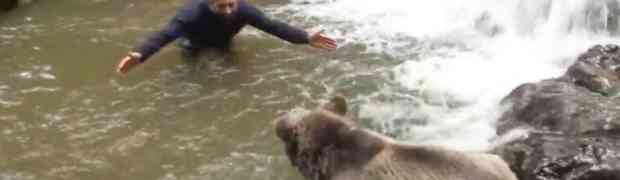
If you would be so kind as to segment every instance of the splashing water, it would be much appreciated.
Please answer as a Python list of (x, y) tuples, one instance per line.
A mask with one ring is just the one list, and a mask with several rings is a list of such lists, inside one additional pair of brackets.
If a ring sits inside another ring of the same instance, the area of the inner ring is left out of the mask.
[(404, 88), (406, 92), (395, 92), (388, 89), (378, 94), (400, 94), (396, 100), (382, 101), (366, 101), (361, 104), (359, 116), (371, 120), (371, 126), (384, 132), (412, 142), (442, 144), (462, 149), (484, 149), (495, 135), (494, 123), (502, 111), (497, 102), (519, 84), (560, 76), (579, 54), (595, 44), (618, 42), (616, 36), (619, 26), (620, 0), (480, 0), (476, 1), (446, 0), (423, 1), (393, 0), (374, 1), (366, 0), (294, 0), (291, 4), (280, 9), (296, 12), (298, 17), (318, 17), (329, 34), (336, 36), (347, 44), (363, 44), (370, 54), (388, 54), (403, 62), (392, 70), (391, 80)]

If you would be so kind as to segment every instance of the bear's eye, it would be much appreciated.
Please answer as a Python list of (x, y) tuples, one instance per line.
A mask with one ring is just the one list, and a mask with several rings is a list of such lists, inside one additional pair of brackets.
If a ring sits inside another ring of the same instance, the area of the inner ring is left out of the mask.
[(293, 139), (297, 139), (295, 140), (299, 139), (299, 134), (297, 129), (295, 128), (293, 128), (291, 132), (291, 137), (292, 135)]

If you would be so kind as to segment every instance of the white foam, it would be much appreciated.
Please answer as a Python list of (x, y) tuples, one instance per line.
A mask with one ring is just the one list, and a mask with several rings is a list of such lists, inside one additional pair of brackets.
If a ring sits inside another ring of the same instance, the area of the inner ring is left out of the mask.
[[(294, 10), (299, 17), (319, 17), (328, 33), (334, 34), (348, 43), (365, 44), (371, 52), (391, 54), (397, 57), (415, 57), (407, 55), (417, 54), (416, 59), (407, 59), (393, 70), (395, 80), (408, 89), (432, 95), (430, 100), (419, 100), (426, 105), (416, 107), (417, 114), (406, 108), (381, 108), (377, 105), (369, 104), (362, 105), (362, 109), (369, 118), (384, 122), (396, 119), (398, 115), (405, 116), (424, 114), (430, 123), (422, 125), (411, 125), (411, 134), (403, 135), (416, 142), (445, 144), (463, 149), (475, 149), (488, 146), (488, 140), (494, 137), (495, 132), (493, 125), (501, 112), (497, 103), (514, 88), (520, 84), (560, 76), (578, 55), (594, 44), (619, 42), (608, 31), (618, 19), (610, 18), (611, 13), (620, 9), (618, 0), (564, 0), (560, 1), (542, 0), (479, 0), (473, 1), (451, 0), (418, 1), (404, 0), (294, 0), (285, 9)], [(456, 107), (447, 107), (443, 104), (429, 103), (436, 101), (447, 101), (463, 104)]]

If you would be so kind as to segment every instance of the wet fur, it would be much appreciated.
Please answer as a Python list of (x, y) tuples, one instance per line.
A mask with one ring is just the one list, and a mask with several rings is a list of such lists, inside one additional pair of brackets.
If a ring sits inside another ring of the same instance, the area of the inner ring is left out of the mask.
[[(495, 180), (516, 180), (515, 176), (504, 161), (495, 155), (480, 153), (469, 153), (451, 150), (437, 146), (413, 145), (400, 143), (389, 137), (356, 126), (354, 121), (344, 116), (346, 113), (346, 103), (338, 102), (333, 100), (306, 115), (299, 121), (290, 120), (286, 115), (280, 117), (277, 121), (276, 131), (280, 139), (284, 142), (287, 155), (292, 164), (308, 179), (315, 180), (369, 180), (373, 179), (390, 180)], [(341, 107), (345, 107), (344, 112)]]

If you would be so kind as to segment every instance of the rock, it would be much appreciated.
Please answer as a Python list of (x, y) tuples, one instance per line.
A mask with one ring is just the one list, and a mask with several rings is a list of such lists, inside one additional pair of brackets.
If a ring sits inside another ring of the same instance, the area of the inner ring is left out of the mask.
[(589, 89), (594, 92), (598, 92), (604, 95), (615, 95), (620, 87), (620, 53), (618, 52), (619, 46), (613, 45), (601, 46), (599, 45), (592, 48), (578, 58), (578, 61), (570, 67), (564, 77), (566, 78), (571, 82)]
[(520, 86), (512, 91), (501, 103), (509, 108), (500, 118), (497, 133), (502, 134), (513, 128), (525, 126), (533, 129), (528, 138), (514, 142), (496, 149), (497, 153), (507, 160), (512, 168), (521, 180), (620, 180), (620, 98), (616, 96), (620, 85), (620, 48), (615, 45), (597, 46), (593, 47), (579, 57), (563, 76), (534, 83), (528, 83)]

